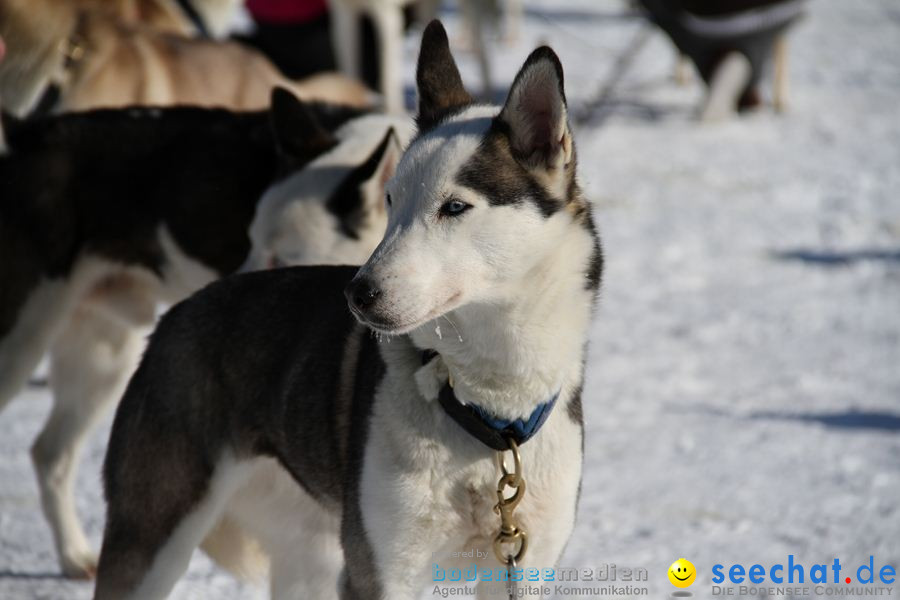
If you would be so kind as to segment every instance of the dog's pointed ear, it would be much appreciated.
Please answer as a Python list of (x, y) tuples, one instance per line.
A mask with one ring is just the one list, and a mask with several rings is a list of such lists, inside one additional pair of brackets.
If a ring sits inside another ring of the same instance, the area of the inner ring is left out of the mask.
[(301, 101), (292, 93), (285, 88), (274, 87), (271, 94), (270, 111), (271, 126), (278, 150), (282, 157), (294, 163), (305, 162), (334, 147), (338, 143), (332, 134), (323, 127), (308, 106)]
[(435, 126), (448, 111), (465, 106), (473, 102), (471, 95), (465, 90), (459, 71), (451, 53), (446, 32), (440, 21), (434, 20), (428, 24), (423, 34), (416, 73), (418, 96), (418, 113), (416, 121), (420, 131), (425, 131)]
[(389, 128), (385, 135), (363, 163), (356, 168), (348, 175), (329, 200), (327, 204), (329, 211), (340, 219), (343, 229), (354, 238), (360, 225), (371, 215), (382, 215), (385, 210), (385, 186), (393, 175), (403, 150), (398, 137), (393, 128)]
[(516, 159), (530, 169), (544, 168), (549, 170), (569, 163), (573, 152), (571, 133), (568, 126), (567, 110), (562, 65), (553, 50), (545, 46), (535, 50), (528, 58), (514, 80), (505, 104), (498, 117), (508, 128), (511, 148)]

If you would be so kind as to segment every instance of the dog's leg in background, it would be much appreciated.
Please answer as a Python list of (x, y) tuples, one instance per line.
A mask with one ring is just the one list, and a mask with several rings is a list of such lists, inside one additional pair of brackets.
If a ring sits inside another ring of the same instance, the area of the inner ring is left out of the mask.
[(713, 122), (726, 120), (734, 115), (737, 111), (738, 102), (745, 87), (749, 81), (752, 73), (752, 66), (746, 56), (738, 52), (730, 52), (724, 58), (716, 69), (709, 83), (709, 87), (705, 103), (699, 119), (704, 122)]
[(521, 34), (521, 26), (523, 19), (523, 11), (522, 0), (506, 0), (504, 8), (506, 25), (505, 30), (505, 39), (507, 44), (512, 45), (519, 41)]
[(79, 291), (75, 285), (63, 280), (43, 280), (30, 292), (25, 303), (19, 309), (14, 326), (0, 342), (0, 411), (22, 389), (38, 365), (44, 354), (65, 324), (76, 304)]
[(73, 499), (73, 487), (78, 461), (84, 441), (106, 409), (118, 400), (130, 375), (137, 363), (143, 343), (141, 331), (110, 319), (92, 307), (79, 307), (52, 348), (50, 379), (54, 401), (51, 413), (31, 452), (39, 484), (44, 513), (52, 529), (62, 571), (68, 577), (83, 578), (92, 577), (96, 568), (96, 555), (90, 548), (78, 518)]
[[(79, 303), (86, 293), (109, 269), (109, 264), (90, 258), (84, 258), (78, 261), (67, 277), (48, 278), (35, 275), (24, 290), (12, 290), (12, 308), (16, 308), (14, 325), (0, 340), (0, 411), (22, 389), (46, 352), (65, 327)], [(16, 252), (20, 254), (18, 268), (24, 273), (40, 273), (41, 266), (33, 254), (21, 249), (31, 247), (13, 234), (10, 230), (0, 231), (3, 236), (1, 242), (13, 238), (9, 245), (0, 246), (0, 251)]]
[(403, 60), (402, 50), (403, 32), (403, 14), (400, 8), (387, 5), (380, 9), (372, 11), (371, 15), (376, 33), (379, 55), (380, 77), (380, 85), (386, 111), (394, 113), (402, 113), (404, 109), (404, 93), (401, 73)]
[(472, 49), (478, 60), (482, 83), (482, 95), (485, 101), (492, 101), (491, 94), (491, 74), (485, 39), (484, 24), (485, 20), (490, 19), (489, 15), (484, 14), (483, 2), (479, 0), (460, 0), (460, 6), (464, 19), (468, 27)]
[(332, 0), (329, 4), (330, 9), (331, 37), (336, 60), (340, 71), (352, 78), (359, 79), (361, 75), (359, 12), (342, 0)]
[(784, 112), (787, 107), (788, 83), (788, 53), (786, 36), (782, 36), (775, 42), (774, 49), (774, 71), (773, 94), (773, 103), (774, 107), (777, 112)]

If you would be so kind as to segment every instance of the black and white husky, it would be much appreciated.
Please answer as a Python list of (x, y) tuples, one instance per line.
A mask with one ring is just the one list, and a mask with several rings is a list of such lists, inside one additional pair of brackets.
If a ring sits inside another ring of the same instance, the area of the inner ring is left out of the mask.
[[(179, 301), (215, 279), (253, 262), (248, 257), (267, 255), (264, 263), (363, 262), (384, 232), (383, 186), (401, 152), (397, 135), (404, 132), (402, 120), (319, 105), (302, 105), (286, 91), (275, 91), (272, 110), (250, 113), (191, 108), (108, 110), (58, 116), (44, 121), (20, 123), (8, 120), (9, 154), (0, 158), (0, 408), (23, 386), (44, 353), (50, 350), (50, 379), (54, 396), (54, 410), (32, 449), (45, 515), (51, 524), (63, 573), (73, 577), (90, 576), (97, 566), (75, 512), (71, 487), (81, 443), (105, 408), (120, 397), (143, 346), (144, 326), (154, 323), (157, 304)], [(248, 229), (254, 219), (262, 224), (281, 222), (277, 234), (254, 223), (253, 253)]]
[[(519, 439), (528, 491), (517, 512), (529, 535), (528, 551), (519, 567), (553, 567), (573, 529), (582, 465), (582, 382), (587, 336), (601, 271), (601, 254), (589, 207), (576, 182), (574, 141), (568, 125), (561, 64), (551, 49), (543, 47), (531, 54), (518, 74), (503, 108), (474, 105), (462, 84), (442, 26), (434, 21), (424, 32), (418, 67), (419, 131), (387, 185), (388, 225), (384, 239), (363, 267), (301, 267), (244, 274), (217, 282), (172, 309), (160, 323), (118, 409), (103, 470), (108, 507), (95, 599), (165, 598), (199, 546), (233, 568), (258, 549), (267, 556), (273, 598), (411, 600), (429, 583), (432, 560), (445, 567), (455, 551), (477, 549), (483, 567), (500, 567), (490, 550), (499, 523), (493, 509), (499, 472), (490, 438), (469, 431)], [(462, 412), (478, 422), (464, 429)]]

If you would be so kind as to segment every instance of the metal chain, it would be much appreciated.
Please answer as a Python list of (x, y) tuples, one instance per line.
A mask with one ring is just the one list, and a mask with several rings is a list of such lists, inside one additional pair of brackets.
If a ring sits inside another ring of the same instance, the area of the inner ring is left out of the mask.
[[(494, 540), (493, 548), (498, 561), (507, 565), (509, 599), (513, 600), (516, 595), (516, 583), (512, 580), (513, 570), (522, 559), (527, 549), (527, 535), (525, 531), (520, 525), (514, 513), (517, 506), (523, 499), (525, 492), (525, 481), (522, 475), (521, 457), (518, 446), (514, 440), (508, 439), (509, 449), (513, 457), (513, 471), (508, 470), (503, 451), (497, 453), (498, 463), (502, 474), (497, 487), (497, 496), (498, 502), (494, 509), (501, 519), (500, 529)], [(505, 493), (507, 487), (515, 490), (513, 494), (507, 497)], [(505, 545), (512, 546), (512, 553), (503, 551)]]
[(515, 557), (512, 555), (507, 556), (507, 562), (508, 584), (507, 588), (509, 600), (516, 600), (517, 596), (517, 582), (513, 581), (513, 572), (517, 565)]

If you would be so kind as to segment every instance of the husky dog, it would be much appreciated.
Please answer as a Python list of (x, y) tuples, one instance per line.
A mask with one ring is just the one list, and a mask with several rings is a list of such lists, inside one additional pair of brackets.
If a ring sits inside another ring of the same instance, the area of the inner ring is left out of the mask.
[(231, 41), (193, 38), (125, 20), (122, 0), (101, 7), (108, 0), (0, 0), (0, 33), (8, 48), (8, 58), (0, 68), (0, 96), (6, 109), (20, 117), (32, 111), (52, 83), (60, 87), (59, 101), (51, 106), (57, 112), (105, 107), (185, 104), (252, 110), (267, 108), (272, 87), (279, 86), (287, 88), (305, 100), (318, 100), (364, 107), (371, 106), (374, 96), (361, 83), (333, 73), (324, 73), (296, 82), (283, 77), (266, 57), (253, 49)]
[[(105, 408), (118, 399), (142, 349), (142, 328), (154, 322), (157, 304), (179, 301), (218, 277), (236, 271), (250, 256), (249, 228), (254, 217), (271, 223), (275, 209), (258, 209), (261, 196), (271, 183), (298, 196), (281, 202), (296, 220), (309, 213), (320, 230), (306, 228), (293, 234), (309, 236), (282, 258), (286, 262), (326, 261), (334, 249), (340, 260), (360, 263), (371, 253), (385, 227), (385, 217), (371, 207), (383, 198), (382, 183), (399, 155), (389, 123), (345, 109), (300, 103), (284, 90), (274, 92), (272, 111), (243, 114), (198, 108), (107, 110), (65, 115), (41, 121), (20, 123), (7, 119), (10, 154), (0, 157), (0, 409), (13, 398), (49, 348), (54, 409), (32, 449), (45, 515), (51, 524), (63, 573), (75, 577), (91, 576), (96, 564), (75, 513), (71, 487), (81, 443)], [(312, 179), (301, 168), (318, 156), (309, 166), (327, 165), (328, 175)], [(347, 218), (358, 225), (356, 238), (343, 235)], [(286, 231), (277, 241), (280, 249), (290, 245)], [(256, 240), (266, 248), (272, 245), (261, 232)], [(358, 121), (369, 125), (367, 135), (360, 134)]]
[(432, 561), (446, 567), (453, 552), (478, 548), (482, 567), (500, 568), (490, 550), (500, 522), (494, 512), (498, 475), (495, 446), (463, 428), (460, 413), (490, 415), (492, 435), (519, 439), (528, 492), (518, 509), (531, 543), (519, 567), (553, 567), (573, 529), (582, 465), (582, 385), (587, 336), (603, 261), (589, 206), (577, 186), (575, 149), (568, 123), (561, 64), (546, 46), (532, 52), (516, 77), (503, 108), (474, 104), (463, 86), (442, 26), (436, 20), (425, 29), (418, 64), (418, 131), (387, 185), (388, 227), (381, 243), (363, 267), (300, 267), (243, 274), (217, 282), (172, 309), (160, 322), (117, 410), (103, 471), (108, 508), (95, 599), (165, 598), (184, 571), (197, 545), (234, 568), (236, 555), (253, 546), (268, 555), (273, 598), (412, 600), (429, 580)]

